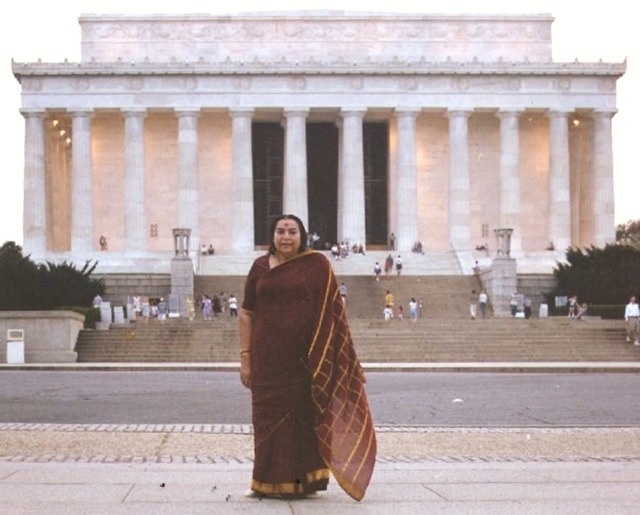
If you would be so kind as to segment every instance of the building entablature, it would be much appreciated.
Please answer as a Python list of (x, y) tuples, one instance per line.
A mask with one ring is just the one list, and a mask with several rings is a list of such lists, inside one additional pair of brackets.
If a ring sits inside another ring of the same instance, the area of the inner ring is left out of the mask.
[(622, 71), (617, 67), (608, 75), (532, 75), (460, 74), (450, 69), (450, 74), (382, 73), (368, 75), (292, 73), (272, 74), (215, 74), (211, 73), (189, 74), (129, 74), (122, 72), (107, 74), (27, 74), (14, 69), (22, 85), (23, 108), (69, 111), (84, 108), (108, 110), (124, 110), (135, 108), (155, 110), (180, 109), (184, 107), (199, 109), (230, 109), (241, 107), (280, 109), (288, 106), (293, 94), (298, 105), (307, 108), (350, 108), (354, 106), (393, 109), (400, 104), (422, 109), (510, 109), (527, 110), (562, 109), (566, 110), (583, 109), (615, 110), (616, 79)]
[(325, 61), (308, 60), (301, 62), (295, 62), (284, 59), (273, 61), (254, 60), (250, 62), (226, 60), (218, 62), (211, 62), (202, 60), (194, 62), (132, 62), (46, 63), (42, 62), (30, 63), (22, 63), (12, 62), (12, 70), (17, 79), (30, 76), (101, 76), (128, 75), (159, 76), (190, 75), (212, 76), (221, 75), (356, 75), (386, 76), (391, 75), (433, 76), (446, 75), (461, 75), (568, 76), (603, 76), (619, 78), (626, 72), (626, 61), (619, 63), (591, 62), (563, 62), (551, 63), (504, 61), (488, 62), (475, 60), (470, 62), (461, 61), (429, 62), (423, 58), (416, 61), (401, 61), (397, 59), (386, 62), (369, 60), (349, 62), (343, 60)]

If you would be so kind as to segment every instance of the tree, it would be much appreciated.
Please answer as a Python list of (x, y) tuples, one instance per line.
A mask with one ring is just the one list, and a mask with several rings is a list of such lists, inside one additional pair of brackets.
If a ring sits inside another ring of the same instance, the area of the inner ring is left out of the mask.
[(12, 242), (7, 242), (0, 249), (0, 310), (43, 310), (77, 306), (90, 306), (92, 301), (96, 294), (103, 294), (105, 288), (102, 280), (92, 278), (91, 275), (97, 266), (97, 262), (92, 263), (88, 260), (80, 271), (74, 265), (66, 262), (59, 264), (49, 263), (37, 265), (31, 261), (29, 257), (23, 256), (21, 247)]
[(556, 279), (556, 288), (548, 297), (549, 301), (556, 296), (576, 294), (578, 298), (591, 304), (609, 305), (624, 304), (631, 294), (638, 294), (640, 290), (640, 248), (629, 245), (610, 244), (602, 248), (593, 247), (586, 249), (568, 249), (566, 255), (566, 263), (559, 263), (553, 272)]
[(640, 247), (640, 220), (631, 220), (623, 224), (616, 225), (616, 241), (621, 244), (627, 245), (631, 245), (636, 247)]
[(0, 249), (0, 310), (25, 310), (32, 309), (36, 305), (40, 287), (38, 267), (27, 257), (23, 257), (21, 247), (12, 242), (6, 242)]

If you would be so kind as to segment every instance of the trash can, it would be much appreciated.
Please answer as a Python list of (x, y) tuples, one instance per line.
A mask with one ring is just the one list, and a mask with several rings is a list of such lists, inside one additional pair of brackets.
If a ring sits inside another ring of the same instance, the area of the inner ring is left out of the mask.
[(7, 350), (6, 355), (8, 364), (25, 364), (24, 330), (20, 329), (7, 329)]
[(544, 318), (548, 317), (548, 304), (546, 303), (541, 303), (539, 307), (539, 316), (540, 318)]

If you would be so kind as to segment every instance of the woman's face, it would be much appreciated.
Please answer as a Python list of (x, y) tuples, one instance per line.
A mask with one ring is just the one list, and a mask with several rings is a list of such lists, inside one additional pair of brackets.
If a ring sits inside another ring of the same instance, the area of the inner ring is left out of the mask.
[(273, 237), (273, 241), (278, 255), (284, 258), (287, 258), (297, 254), (301, 244), (301, 235), (298, 225), (295, 220), (287, 219), (281, 219), (276, 225)]

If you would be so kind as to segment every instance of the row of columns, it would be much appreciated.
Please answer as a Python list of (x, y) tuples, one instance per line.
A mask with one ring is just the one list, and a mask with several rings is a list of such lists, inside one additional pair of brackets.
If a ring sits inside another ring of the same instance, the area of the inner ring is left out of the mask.
[[(343, 110), (338, 126), (340, 130), (338, 184), (338, 239), (365, 245), (365, 213), (363, 123), (366, 108)], [(394, 184), (395, 219), (389, 222), (396, 235), (398, 250), (408, 251), (419, 238), (418, 226), (416, 124), (419, 109), (398, 109), (396, 113), (397, 143)], [(22, 110), (25, 119), (24, 246), (36, 255), (46, 252), (45, 112)], [(253, 108), (230, 110), (232, 122), (232, 158), (234, 193), (232, 216), (233, 233), (232, 250), (236, 252), (254, 250), (252, 143)], [(73, 112), (71, 251), (90, 254), (94, 248), (91, 110)], [(125, 187), (126, 251), (134, 253), (146, 251), (146, 206), (144, 150), (144, 122), (147, 110), (125, 110)], [(448, 111), (450, 147), (449, 194), (449, 243), (456, 250), (471, 249), (469, 140), (468, 121), (471, 111)], [(569, 112), (548, 112), (550, 122), (549, 191), (549, 239), (556, 249), (565, 249), (571, 245), (571, 208), (569, 152)], [(519, 111), (500, 111), (500, 225), (513, 229), (512, 250), (521, 250)], [(613, 164), (611, 132), (612, 112), (594, 112), (594, 194), (592, 214), (595, 221), (594, 244), (601, 245), (610, 242), (614, 225)], [(178, 227), (190, 227), (193, 248), (199, 248), (198, 206), (199, 202), (198, 169), (198, 110), (178, 111), (179, 186), (178, 197)], [(298, 215), (308, 226), (306, 142), (306, 120), (309, 109), (285, 109), (283, 124), (285, 128), (285, 152), (283, 186), (283, 211)]]

